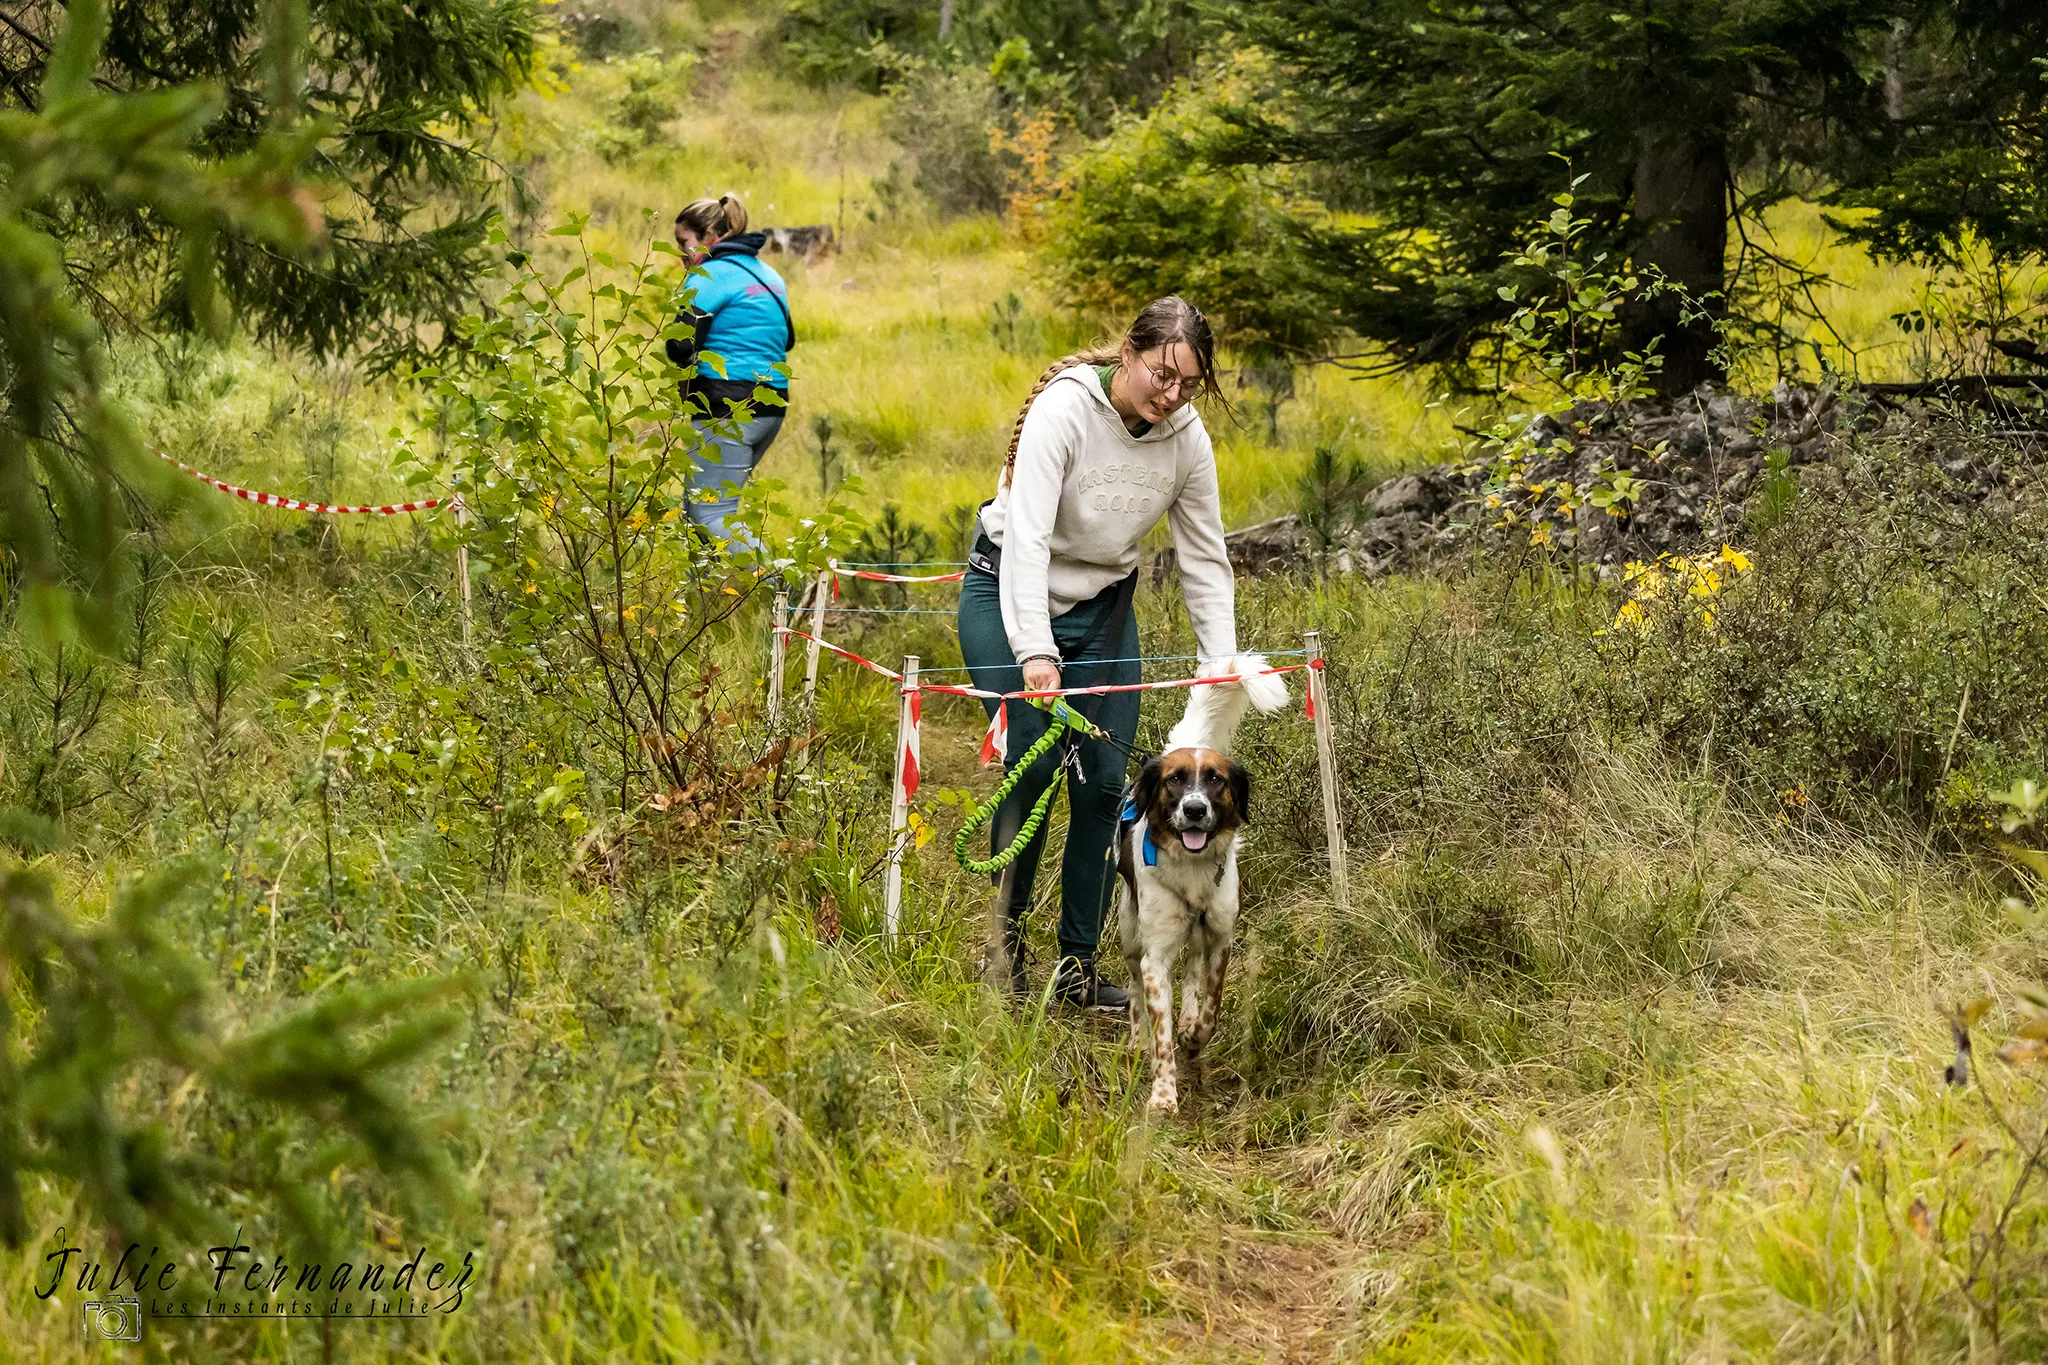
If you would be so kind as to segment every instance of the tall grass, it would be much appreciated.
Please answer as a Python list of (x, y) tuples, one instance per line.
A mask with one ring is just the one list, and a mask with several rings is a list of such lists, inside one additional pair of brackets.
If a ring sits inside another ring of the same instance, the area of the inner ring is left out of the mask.
[[(337, 1240), (476, 1248), (485, 1271), (464, 1311), (429, 1323), (151, 1323), (154, 1353), (191, 1360), (1657, 1360), (2027, 1360), (2048, 1349), (2040, 1194), (2022, 1185), (2018, 1142), (2048, 1114), (2038, 1085), (1980, 1055), (1980, 1087), (1946, 1087), (1947, 1003), (1989, 993), (1995, 1035), (2042, 972), (2040, 895), (1987, 842), (1984, 792), (2042, 764), (2029, 519), (1945, 529), (1808, 491), (1716, 635), (1673, 629), (1620, 649), (1611, 589), (1561, 566), (1473, 565), (1430, 579), (1245, 583), (1241, 635), (1275, 649), (1326, 632), (1354, 877), (1350, 905), (1330, 899), (1310, 733), (1298, 713), (1252, 724), (1242, 748), (1255, 773), (1243, 939), (1207, 1075), (1174, 1123), (1145, 1123), (1139, 1062), (1120, 1029), (993, 1000), (976, 981), (988, 887), (951, 863), (952, 791), (985, 792), (978, 706), (931, 700), (919, 812), (940, 836), (912, 856), (903, 936), (883, 942), (878, 898), (896, 699), (881, 681), (830, 659), (781, 803), (710, 834), (644, 813), (643, 837), (685, 852), (643, 857), (604, 810), (583, 833), (536, 816), (496, 843), (446, 828), (421, 790), (438, 779), (376, 764), (455, 712), (517, 706), (475, 688), (447, 555), (419, 522), (328, 523), (249, 510), (166, 470), (147, 489), (163, 569), (128, 658), (94, 665), (107, 700), (93, 726), (55, 743), (42, 658), (14, 641), (0, 675), (5, 802), (62, 813), (68, 841), (38, 856), (80, 904), (164, 861), (202, 870), (168, 915), (214, 972), (222, 1017), (253, 1022), (346, 980), (455, 975), (470, 984), (465, 1030), (415, 1086), (468, 1182), (445, 1209), (413, 1207), (366, 1168), (335, 1164), (329, 1213)], [(549, 215), (593, 208), (594, 234), (630, 247), (693, 194), (736, 188), (763, 222), (845, 224), (842, 253), (787, 269), (800, 332), (792, 417), (764, 472), (817, 501), (811, 417), (828, 414), (874, 509), (892, 501), (936, 531), (990, 492), (1013, 406), (1045, 363), (1100, 329), (1034, 290), (1027, 251), (995, 221), (938, 222), (874, 189), (893, 161), (870, 100), (791, 90), (743, 64), (706, 69), (662, 141), (610, 163), (589, 150), (623, 78), (593, 62), (507, 119), (507, 136), (543, 165)], [(270, 489), (355, 501), (391, 495), (391, 428), (436, 418), (403, 393), (247, 349), (136, 354), (122, 372), (156, 440), (191, 464)], [(1432, 457), (1459, 414), (1424, 387), (1307, 371), (1268, 440), (1260, 417), (1211, 418), (1231, 521), (1284, 511), (1311, 450), (1332, 445), (1389, 473)], [(81, 1223), (70, 1191), (32, 1189), (37, 1239), (0, 1259), (0, 1327), (18, 1359), (105, 1359), (79, 1336), (80, 1291), (35, 1297), (55, 1230)], [(759, 698), (765, 621), (757, 610), (719, 651), (711, 701), (733, 743), (768, 748)], [(833, 634), (871, 657), (957, 664), (949, 622), (937, 616), (835, 620)], [(201, 1095), (139, 1090), (123, 1100), (222, 1162), (251, 1143)], [(347, 690), (364, 719), (340, 763), (299, 701), (309, 687)], [(1139, 601), (1148, 654), (1191, 652), (1185, 613), (1149, 588)], [(1875, 270), (1854, 278), (1867, 332), (1912, 282)], [(1041, 985), (1055, 910), (1050, 876), (1030, 922)], [(1972, 536), (1954, 561), (1906, 553), (1934, 532)], [(1157, 743), (1177, 707), (1149, 700), (1140, 741)], [(272, 1241), (275, 1210), (217, 1211)], [(233, 633), (224, 687), (204, 684)]]

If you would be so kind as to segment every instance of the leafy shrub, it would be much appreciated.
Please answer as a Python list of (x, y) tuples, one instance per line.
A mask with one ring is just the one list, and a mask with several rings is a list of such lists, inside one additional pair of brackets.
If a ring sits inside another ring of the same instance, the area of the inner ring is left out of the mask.
[(1756, 568), (1716, 597), (1711, 612), (1655, 610), (1645, 630), (1611, 630), (1593, 643), (1614, 681), (1614, 701), (1672, 748), (1737, 762), (1770, 789), (1851, 817), (1866, 802), (1920, 818), (1943, 811), (1965, 833), (1984, 822), (1983, 794), (2040, 770), (2048, 743), (2048, 673), (2036, 663), (2048, 645), (2048, 622), (2030, 585), (2041, 576), (2048, 512), (2031, 493), (2016, 501), (1990, 496), (1944, 469), (2025, 469), (2026, 450), (1992, 433), (1978, 416), (1935, 414), (1915, 426), (1843, 442), (1831, 466), (1801, 469), (1802, 487), (1780, 524), (1761, 534), (1751, 554)]
[(1002, 211), (1009, 191), (1009, 171), (993, 146), (990, 134), (1005, 114), (1003, 97), (986, 70), (964, 65), (931, 63), (911, 61), (891, 87), (885, 128), (916, 160), (914, 183), (943, 214), (994, 213)]
[(774, 32), (774, 50), (800, 76), (817, 85), (848, 83), (879, 94), (901, 53), (927, 50), (936, 40), (938, 7), (912, 0), (793, 0)]
[(1195, 148), (1218, 129), (1196, 92), (1182, 85), (1148, 116), (1123, 119), (1109, 136), (1065, 165), (1063, 191), (1047, 208), (1047, 268), (1052, 288), (1089, 306), (1125, 315), (1162, 294), (1179, 293), (1215, 317), (1225, 343), (1240, 353), (1306, 355), (1325, 347), (1341, 331), (1326, 288), (1302, 248), (1312, 225), (1278, 173), (1250, 168), (1218, 168), (1195, 159)]
[[(688, 475), (709, 439), (682, 411), (673, 387), (681, 375), (662, 350), (690, 288), (656, 266), (675, 249), (662, 241), (636, 261), (622, 261), (580, 243), (567, 270), (546, 270), (531, 256), (515, 253), (511, 285), (496, 315), (468, 322), (465, 342), (480, 362), (473, 373), (438, 375), (435, 395), (451, 414), (447, 456), (471, 517), (466, 535), (487, 621), (486, 661), (502, 685), (530, 679), (528, 723), (575, 746), (560, 761), (574, 771), (600, 765), (618, 811), (683, 804), (714, 829), (759, 775), (722, 757), (731, 728), (709, 701), (718, 671), (710, 656), (769, 574), (810, 575), (851, 530), (843, 507), (797, 522), (778, 499), (782, 484), (750, 480), (729, 526), (760, 549), (742, 551), (737, 563), (696, 529), (688, 516)], [(791, 528), (779, 539), (769, 532), (772, 518)], [(580, 222), (553, 234), (580, 238)], [(762, 387), (756, 403), (781, 401)]]
[(590, 133), (591, 148), (607, 161), (618, 162), (663, 139), (663, 125), (675, 116), (686, 90), (687, 74), (696, 62), (695, 54), (683, 53), (665, 58), (659, 49), (651, 49), (611, 61), (625, 80), (625, 88), (612, 105), (610, 119), (595, 124)]
[(1057, 112), (1091, 131), (1101, 131), (1114, 110), (1147, 107), (1176, 79), (1189, 73), (1198, 50), (1195, 7), (1180, 0), (962, 0), (951, 6), (955, 22), (942, 41), (938, 28), (942, 6), (895, 0), (794, 0), (774, 32), (776, 51), (800, 77), (817, 84), (850, 83), (874, 92), (883, 89), (906, 61), (921, 60), (991, 67), (1001, 87), (1021, 104)]

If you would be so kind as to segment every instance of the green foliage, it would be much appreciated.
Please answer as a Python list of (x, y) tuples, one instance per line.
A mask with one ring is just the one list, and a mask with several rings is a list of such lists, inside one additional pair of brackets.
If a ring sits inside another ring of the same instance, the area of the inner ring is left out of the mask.
[[(493, 673), (555, 680), (533, 699), (560, 717), (543, 728), (583, 736), (591, 751), (607, 755), (619, 810), (629, 810), (640, 796), (682, 791), (707, 774), (698, 770), (720, 725), (699, 703), (715, 671), (708, 654), (771, 572), (805, 579), (851, 536), (845, 507), (797, 520), (782, 500), (783, 485), (767, 479), (750, 480), (730, 525), (741, 546), (742, 569), (689, 521), (688, 477), (708, 439), (673, 397), (681, 373), (667, 360), (662, 343), (685, 332), (676, 320), (690, 287), (664, 271), (677, 252), (663, 241), (633, 262), (590, 248), (577, 221), (553, 231), (554, 239), (575, 238), (572, 266), (550, 271), (526, 253), (514, 253), (511, 286), (493, 315), (464, 322), (464, 346), (478, 360), (474, 371), (430, 376), (436, 403), (449, 413), (447, 455), (432, 466), (452, 470), (470, 521), (465, 536), (489, 622), (486, 658)], [(749, 420), (745, 404), (716, 426)], [(764, 385), (753, 402), (780, 403)]]
[[(928, 562), (939, 550), (938, 538), (921, 523), (906, 517), (896, 503), (886, 503), (871, 525), (862, 530), (848, 558), (862, 563), (884, 565), (912, 565)], [(880, 589), (878, 596), (897, 609), (909, 606), (908, 587), (901, 584), (872, 584), (855, 581), (855, 598), (861, 600), (869, 596), (868, 589)]]
[(815, 459), (818, 474), (820, 498), (829, 497), (834, 485), (834, 476), (842, 459), (842, 452), (833, 445), (834, 423), (830, 413), (820, 412), (813, 415), (811, 426), (813, 436), (816, 442)]
[(1498, 287), (1500, 299), (1518, 306), (1501, 326), (1497, 362), (1504, 376), (1502, 395), (1518, 404), (1486, 430), (1480, 447), (1492, 460), (1484, 496), (1509, 518), (1548, 509), (1567, 517), (1581, 501), (1611, 515), (1624, 516), (1639, 494), (1642, 480), (1625, 472), (1602, 470), (1582, 488), (1569, 482), (1532, 486), (1528, 471), (1541, 443), (1571, 440), (1554, 419), (1582, 404), (1612, 406), (1651, 396), (1664, 363), (1660, 337), (1651, 337), (1642, 351), (1620, 351), (1613, 337), (1625, 310), (1648, 299), (1677, 293), (1693, 318), (1702, 310), (1653, 270), (1641, 277), (1603, 252), (1588, 252), (1592, 221), (1574, 213), (1583, 175), (1571, 177), (1567, 188), (1554, 195), (1552, 212), (1531, 228), (1521, 248), (1510, 259), (1516, 282)]
[[(1188, 73), (1199, 47), (1197, 7), (1180, 0), (1063, 0), (1035, 4), (1024, 0), (960, 0), (942, 7), (903, 0), (793, 0), (775, 33), (777, 56), (811, 82), (851, 82), (875, 91), (884, 88), (909, 60), (961, 66), (963, 77), (974, 78), (974, 68), (984, 69), (1011, 102), (1066, 113), (1091, 130), (1102, 128), (1115, 109), (1142, 108), (1154, 102), (1173, 80)], [(952, 16), (952, 29), (940, 35), (941, 13)]]
[[(75, 279), (94, 282), (77, 291), (104, 319), (201, 320), (216, 273), (234, 310), (262, 336), (330, 355), (368, 348), (387, 365), (438, 340), (422, 323), (449, 329), (475, 293), (485, 259), (483, 235), (505, 184), (495, 163), (474, 140), (495, 102), (523, 84), (535, 49), (536, 7), (528, 0), (312, 0), (302, 6), (140, 3), (113, 7), (106, 41), (77, 70), (103, 92), (163, 100), (180, 88), (202, 104), (152, 130), (198, 159), (182, 188), (201, 204), (215, 184), (282, 195), (281, 164), (262, 160), (279, 130), (305, 124), (318, 139), (320, 176), (332, 192), (297, 201), (294, 212), (326, 235), (318, 265), (278, 247), (277, 227), (244, 220), (225, 198), (210, 237), (190, 237), (186, 214), (151, 211), (128, 195), (76, 200), (46, 226), (63, 245)], [(31, 0), (0, 42), (0, 111), (52, 114), (29, 95), (44, 76), (60, 4)]]
[(1066, 164), (1063, 193), (1048, 210), (1045, 268), (1055, 289), (1085, 306), (1125, 314), (1162, 295), (1179, 292), (1215, 319), (1225, 346), (1249, 356), (1313, 357), (1340, 333), (1331, 284), (1311, 262), (1312, 232), (1302, 225), (1308, 212), (1283, 179), (1272, 171), (1213, 166), (1199, 159), (1198, 147), (1216, 132), (1215, 116), (1191, 89), (1181, 88), (1149, 116), (1122, 120), (1107, 138)]
[(962, 64), (940, 64), (913, 57), (902, 62), (890, 81), (886, 129), (916, 160), (915, 184), (943, 214), (997, 213), (1003, 209), (1009, 194), (1011, 169), (993, 146), (990, 132), (1002, 126), (1012, 109), (986, 70)]
[[(19, 1247), (30, 1233), (22, 1183), (31, 1177), (56, 1177), (79, 1190), (86, 1214), (125, 1239), (214, 1231), (227, 1200), (261, 1191), (304, 1215), (320, 1207), (322, 1188), (339, 1165), (362, 1159), (411, 1184), (416, 1194), (439, 1199), (452, 1192), (452, 1175), (437, 1137), (394, 1082), (452, 1028), (450, 1015), (420, 1007), (449, 1002), (460, 992), (452, 983), (424, 982), (342, 991), (263, 1026), (232, 1034), (219, 1026), (205, 971), (168, 933), (166, 910), (190, 877), (170, 872), (125, 890), (98, 924), (80, 924), (58, 909), (47, 876), (19, 868), (0, 879), (9, 983), (0, 1061), (0, 1239)], [(178, 1140), (152, 1104), (136, 1102), (138, 1092), (164, 1096), (182, 1087), (203, 1086), (208, 1102), (268, 1128), (272, 1140), (234, 1156)], [(279, 1140), (306, 1119), (316, 1140), (297, 1150)], [(297, 1231), (316, 1238), (320, 1229), (308, 1222)]]
[[(67, 228), (79, 215), (111, 209), (152, 222), (163, 240), (180, 243), (184, 304), (198, 321), (217, 328), (225, 321), (214, 291), (213, 247), (224, 233), (240, 233), (273, 254), (304, 250), (317, 230), (290, 177), (311, 146), (311, 136), (282, 122), (226, 159), (200, 159), (193, 150), (223, 107), (222, 92), (200, 85), (121, 95), (101, 88), (94, 79), (108, 41), (106, 6), (91, 0), (70, 7), (46, 62), (35, 63), (40, 88), (34, 108), (0, 106), (0, 506), (0, 536), (35, 620), (61, 629), (73, 603), (63, 585), (82, 587), (86, 625), (103, 644), (111, 632), (110, 605), (118, 588), (121, 509), (113, 486), (141, 454), (141, 443), (120, 405), (109, 396), (100, 332), (73, 282), (80, 263), (67, 257)], [(264, 57), (272, 83), (288, 83), (296, 75), (291, 45), (273, 40)], [(288, 33), (297, 11), (281, 0), (273, 22)]]
[(612, 61), (625, 78), (625, 88), (613, 107), (613, 121), (595, 130), (595, 147), (609, 161), (617, 161), (663, 139), (663, 125), (677, 115), (679, 102), (687, 92), (687, 76), (697, 60), (694, 54), (685, 52), (666, 58), (659, 49), (650, 49)]
[(1350, 523), (1360, 497), (1372, 483), (1364, 464), (1355, 458), (1346, 460), (1330, 445), (1318, 445), (1297, 485), (1298, 502), (1295, 508), (1319, 572), (1328, 569), (1329, 553), (1341, 529)]
[[(1215, 152), (1218, 163), (1309, 166), (1328, 206), (1364, 215), (1316, 239), (1313, 253), (1347, 325), (1403, 365), (1445, 366), (1464, 382), (1484, 382), (1489, 338), (1511, 310), (1497, 297), (1523, 220), (1547, 195), (1549, 157), (1564, 153), (1589, 176), (1580, 198), (1595, 250), (1657, 268), (1700, 300), (1724, 299), (1745, 327), (1766, 328), (1811, 277), (1765, 250), (1755, 230), (1730, 254), (1731, 223), (1758, 217), (1818, 176), (1842, 202), (1877, 212), (1841, 230), (1890, 254), (1955, 260), (1967, 239), (2014, 259), (2038, 254), (2044, 243), (2026, 194), (2009, 190), (2042, 160), (2044, 92), (2032, 63), (2048, 41), (2042, 13), (2030, 6), (1929, 7), (1910, 0), (1741, 4), (1659, 0), (1627, 10), (1588, 0), (1461, 6), (1414, 0), (1360, 7), (1342, 0), (1286, 0), (1232, 7), (1241, 38), (1270, 55), (1269, 77), (1234, 109), (1235, 136)], [(1653, 335), (1664, 337), (1663, 392), (1683, 392), (1717, 373), (1712, 333), (1665, 300), (1624, 317), (1617, 345), (1640, 353)]]

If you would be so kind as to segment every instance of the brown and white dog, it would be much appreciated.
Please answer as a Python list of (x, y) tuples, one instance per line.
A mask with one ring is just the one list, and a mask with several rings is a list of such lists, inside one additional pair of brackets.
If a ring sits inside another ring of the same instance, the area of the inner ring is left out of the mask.
[(1218, 672), (1246, 675), (1243, 682), (1192, 688), (1184, 717), (1169, 733), (1166, 752), (1145, 764), (1118, 827), (1115, 846), (1122, 883), (1119, 920), (1130, 985), (1132, 1040), (1148, 1052), (1152, 1082), (1149, 1107), (1169, 1113), (1178, 1108), (1171, 972), (1184, 951), (1187, 962), (1178, 1038), (1193, 1067), (1214, 1029), (1238, 911), (1237, 835), (1249, 816), (1249, 773), (1227, 753), (1237, 728), (1249, 708), (1271, 713), (1287, 704), (1287, 688), (1279, 675), (1253, 676), (1270, 665), (1259, 655), (1232, 657)]

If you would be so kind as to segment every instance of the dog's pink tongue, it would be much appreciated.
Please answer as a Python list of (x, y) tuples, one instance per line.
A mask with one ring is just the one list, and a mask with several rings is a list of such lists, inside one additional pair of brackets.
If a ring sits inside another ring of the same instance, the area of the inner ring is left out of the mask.
[(1181, 833), (1181, 838), (1185, 848), (1190, 851), (1199, 851), (1204, 848), (1209, 837), (1207, 832), (1198, 830), (1188, 830)]

